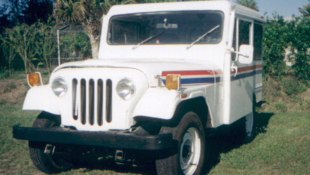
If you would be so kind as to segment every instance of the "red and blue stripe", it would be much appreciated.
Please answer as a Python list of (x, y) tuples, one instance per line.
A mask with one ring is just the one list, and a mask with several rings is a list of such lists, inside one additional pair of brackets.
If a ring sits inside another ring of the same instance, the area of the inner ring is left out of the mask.
[[(214, 70), (179, 70), (175, 71), (163, 71), (161, 76), (164, 83), (165, 85), (165, 80), (167, 75), (169, 74), (173, 74), (180, 75), (181, 79), (181, 84), (186, 85), (196, 85), (211, 84), (222, 81), (221, 80), (222, 72), (221, 70), (212, 71)], [(262, 65), (252, 65), (254, 66), (242, 67), (238, 68), (238, 71), (236, 77), (234, 71), (231, 71), (231, 81), (232, 81), (248, 77), (253, 76), (257, 74), (261, 74), (262, 72)]]

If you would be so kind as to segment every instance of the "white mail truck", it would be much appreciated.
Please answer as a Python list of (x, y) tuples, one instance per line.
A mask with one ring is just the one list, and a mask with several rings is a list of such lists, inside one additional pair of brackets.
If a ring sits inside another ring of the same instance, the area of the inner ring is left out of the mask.
[(29, 73), (27, 82), (31, 87), (28, 92), (23, 105), (23, 110), (37, 110), (42, 111), (34, 122), (32, 127), (13, 126), (14, 138), (28, 140), (31, 159), (36, 167), (43, 172), (51, 174), (69, 170), (77, 159), (77, 155), (99, 150), (97, 154), (102, 157), (111, 154), (115, 161), (126, 162), (153, 159), (156, 163), (157, 173), (161, 175), (173, 175), (182, 174), (186, 175), (201, 174), (204, 163), (206, 150), (205, 145), (209, 131), (224, 125), (229, 125), (241, 119), (244, 121), (244, 143), (250, 142), (254, 137), (254, 121), (255, 107), (263, 102), (262, 97), (262, 49), (264, 16), (258, 12), (230, 1), (218, 1), (180, 2), (124, 5), (113, 6), (107, 14), (103, 16), (99, 53), (99, 59), (65, 63), (54, 69), (47, 85), (42, 84), (40, 73)]

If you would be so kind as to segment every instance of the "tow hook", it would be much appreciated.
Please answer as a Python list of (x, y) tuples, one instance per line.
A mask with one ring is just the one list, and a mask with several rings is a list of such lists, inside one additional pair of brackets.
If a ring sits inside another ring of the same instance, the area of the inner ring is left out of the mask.
[(125, 164), (123, 163), (128, 164), (135, 164), (136, 162), (136, 160), (126, 156), (129, 156), (126, 154), (121, 150), (116, 150), (115, 155), (115, 162), (118, 163)]
[(116, 150), (115, 155), (115, 162), (123, 162), (124, 160), (124, 154), (122, 150)]
[(54, 146), (50, 144), (46, 144), (46, 146), (44, 150), (45, 155), (46, 154), (50, 154), (53, 155), (55, 150), (55, 146)]

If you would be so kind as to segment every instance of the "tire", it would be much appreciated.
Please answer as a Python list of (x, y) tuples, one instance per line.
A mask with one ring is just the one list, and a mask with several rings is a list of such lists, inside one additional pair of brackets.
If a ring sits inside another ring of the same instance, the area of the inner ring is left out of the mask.
[(201, 174), (204, 159), (205, 139), (204, 129), (199, 118), (196, 114), (192, 112), (187, 112), (183, 117), (178, 126), (174, 127), (170, 127), (162, 126), (160, 133), (172, 133), (175, 141), (176, 139), (178, 143), (171, 149), (164, 151), (170, 155), (156, 160), (156, 167), (158, 175), (182, 175), (180, 174), (189, 175), (197, 175)]
[[(48, 174), (53, 174), (58, 173), (71, 169), (73, 164), (69, 161), (64, 158), (64, 157), (57, 154), (58, 146), (60, 147), (61, 150), (61, 146), (57, 145), (57, 148), (55, 145), (49, 144), (53, 147), (55, 146), (55, 150), (54, 154), (50, 154), (44, 153), (44, 150), (47, 144), (48, 143), (29, 141), (29, 151), (31, 159), (34, 165), (41, 171)], [(52, 115), (48, 113), (44, 112), (42, 112), (37, 118), (33, 124), (33, 127), (45, 128), (49, 128), (57, 126), (59, 126), (59, 122), (57, 122), (57, 119)]]
[(243, 141), (245, 144), (250, 143), (254, 139), (256, 134), (255, 125), (255, 118), (256, 114), (255, 107), (255, 101), (254, 99), (256, 98), (253, 98), (253, 103), (252, 112), (245, 116), (244, 123), (244, 141)]

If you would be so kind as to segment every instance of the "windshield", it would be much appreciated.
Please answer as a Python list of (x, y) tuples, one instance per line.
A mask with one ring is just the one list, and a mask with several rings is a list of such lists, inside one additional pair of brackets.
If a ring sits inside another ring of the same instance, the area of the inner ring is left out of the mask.
[(216, 30), (201, 38), (196, 44), (215, 44), (220, 42), (222, 38), (223, 15), (221, 12), (209, 11), (184, 11), (182, 12), (170, 12), (144, 13), (115, 16), (111, 18), (110, 22), (108, 39), (108, 43), (112, 45), (135, 45), (166, 44), (191, 44), (213, 28), (219, 26)]

